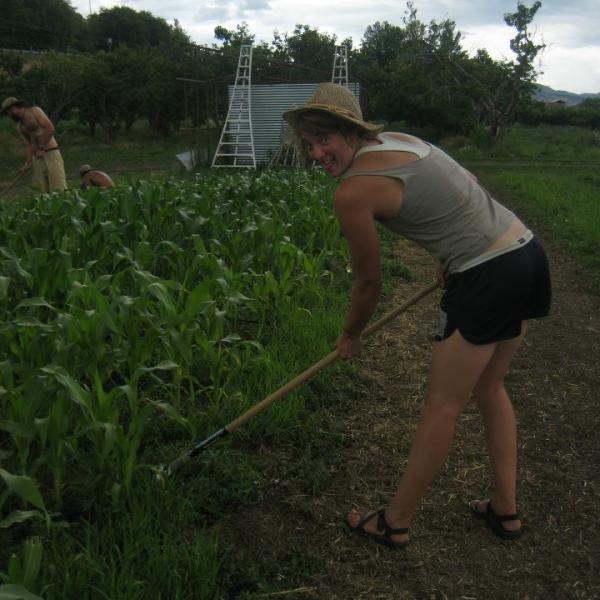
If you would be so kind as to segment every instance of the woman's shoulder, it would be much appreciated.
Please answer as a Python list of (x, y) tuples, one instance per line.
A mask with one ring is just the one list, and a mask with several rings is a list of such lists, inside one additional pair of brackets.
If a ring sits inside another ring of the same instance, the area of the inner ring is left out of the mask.
[(378, 136), (384, 141), (396, 142), (408, 144), (412, 144), (426, 147), (430, 145), (419, 137), (401, 132), (395, 132), (387, 131), (382, 133)]
[(394, 132), (383, 132), (377, 136), (377, 142), (366, 145), (357, 152), (351, 170), (377, 170), (398, 167), (425, 157), (431, 152), (431, 146), (415, 136)]

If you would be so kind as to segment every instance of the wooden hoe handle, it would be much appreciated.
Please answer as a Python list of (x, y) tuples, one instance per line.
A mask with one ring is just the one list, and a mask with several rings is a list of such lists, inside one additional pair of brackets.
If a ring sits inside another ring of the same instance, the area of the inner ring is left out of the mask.
[(0, 193), (0, 198), (1, 198), (7, 194), (16, 184), (25, 174), (28, 171), (25, 171), (18, 173), (15, 177)]
[[(230, 433), (246, 423), (276, 400), (285, 395), (337, 359), (339, 355), (338, 351), (334, 350), (323, 358), (304, 371), (249, 409), (224, 427)], [(435, 282), (414, 295), (401, 305), (375, 322), (364, 330), (361, 337), (365, 338), (381, 328), (438, 287), (438, 283)]]
[[(170, 464), (168, 468), (168, 473), (173, 474), (193, 457), (200, 453), (222, 437), (234, 431), (266, 408), (276, 400), (285, 395), (337, 359), (339, 355), (338, 351), (334, 350), (258, 403), (254, 405), (244, 413), (204, 440)], [(404, 312), (411, 306), (440, 286), (436, 281), (412, 296), (401, 305), (365, 329), (361, 337), (365, 338), (374, 332), (378, 330)]]

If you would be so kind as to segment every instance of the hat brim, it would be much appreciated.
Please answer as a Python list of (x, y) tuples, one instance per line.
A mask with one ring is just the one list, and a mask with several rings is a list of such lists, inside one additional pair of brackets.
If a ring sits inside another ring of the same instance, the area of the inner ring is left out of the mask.
[(17, 100), (12, 102), (6, 106), (0, 109), (0, 116), (4, 116), (11, 108), (17, 105), (21, 105), (21, 102)]
[(307, 112), (314, 111), (322, 112), (343, 120), (353, 123), (363, 130), (371, 132), (379, 132), (383, 129), (382, 125), (372, 123), (359, 119), (336, 107), (322, 104), (312, 104), (310, 105), (288, 110), (283, 113), (283, 118), (289, 125), (295, 128), (301, 115)]

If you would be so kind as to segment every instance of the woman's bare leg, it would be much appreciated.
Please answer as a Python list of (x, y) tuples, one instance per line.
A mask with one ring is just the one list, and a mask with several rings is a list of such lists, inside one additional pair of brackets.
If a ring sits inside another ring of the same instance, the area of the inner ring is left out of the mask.
[[(498, 514), (516, 514), (517, 431), (516, 420), (512, 404), (504, 386), (504, 378), (509, 368), (510, 363), (526, 333), (528, 323), (524, 321), (521, 336), (499, 343), (489, 363), (480, 377), (474, 389), (474, 394), (484, 421), (487, 446), (494, 479), (493, 510)], [(518, 529), (521, 525), (519, 520), (503, 522), (505, 529)], [(487, 503), (479, 501), (477, 509), (483, 512), (487, 507)]]
[[(389, 525), (395, 528), (408, 527), (415, 511), (419, 504), (428, 486), (442, 467), (450, 449), (456, 420), (479, 379), (495, 352), (497, 344), (474, 345), (466, 341), (456, 330), (450, 337), (434, 346), (431, 368), (421, 416), (410, 454), (407, 466), (395, 495), (386, 509), (386, 518)], [(354, 510), (348, 516), (348, 521), (351, 527), (356, 525), (361, 515)], [(365, 525), (366, 530), (376, 530), (374, 520)], [(402, 541), (405, 536), (394, 536), (394, 541)]]

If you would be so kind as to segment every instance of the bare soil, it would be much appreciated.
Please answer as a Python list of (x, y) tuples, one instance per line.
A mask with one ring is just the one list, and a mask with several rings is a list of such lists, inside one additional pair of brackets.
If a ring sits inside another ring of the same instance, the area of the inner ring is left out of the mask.
[[(342, 600), (540, 598), (600, 598), (600, 435), (599, 357), (600, 298), (588, 290), (576, 264), (542, 234), (552, 268), (554, 299), (551, 317), (533, 323), (506, 381), (519, 422), (519, 507), (525, 530), (519, 541), (498, 540), (481, 522), (470, 517), (466, 501), (490, 495), (489, 471), (481, 422), (474, 403), (469, 403), (457, 426), (453, 447), (443, 471), (431, 486), (411, 528), (411, 544), (404, 550), (392, 550), (346, 533), (342, 520), (351, 507), (378, 507), (386, 504), (405, 466), (423, 395), (439, 293), (434, 292), (368, 341), (358, 364), (358, 375), (351, 381), (339, 381), (339, 396), (328, 401), (327, 437), (336, 442), (313, 448), (271, 446), (260, 450), (265, 454), (264, 501), (228, 516), (219, 529), (229, 552), (226, 597)], [(386, 311), (430, 283), (433, 271), (431, 258), (402, 240), (396, 248), (400, 258), (415, 272), (415, 281), (398, 283)], [(253, 564), (257, 578), (269, 579), (275, 587), (253, 584), (232, 566), (236, 564)]]

